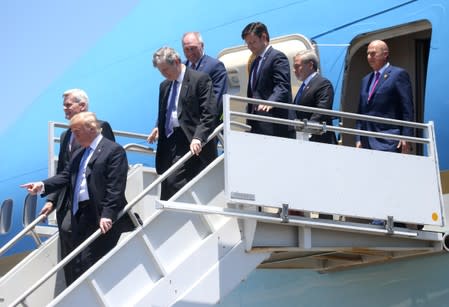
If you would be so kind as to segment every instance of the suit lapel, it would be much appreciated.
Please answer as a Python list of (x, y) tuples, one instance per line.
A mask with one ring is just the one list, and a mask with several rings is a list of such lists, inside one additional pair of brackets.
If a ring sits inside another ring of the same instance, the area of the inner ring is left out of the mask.
[(377, 85), (374, 91), (375, 94), (380, 87), (381, 89), (381, 85), (382, 87), (385, 80), (386, 81), (391, 73), (391, 65), (379, 76), (379, 80)]
[(319, 73), (315, 74), (305, 87), (303, 91), (302, 96), (305, 97), (309, 92), (310, 88), (312, 88), (315, 84), (315, 82), (319, 79), (317, 79), (319, 75), (317, 74)]
[(304, 88), (302, 92), (300, 97), (298, 97), (298, 93), (296, 94), (294, 103), (298, 105), (301, 104), (301, 105), (305, 105), (306, 98), (309, 92), (309, 89), (314, 86), (315, 81), (316, 83), (317, 77), (320, 75), (316, 74), (308, 83)]
[(179, 119), (181, 115), (183, 110), (184, 102), (184, 98), (187, 97), (189, 91), (189, 87), (191, 75), (191, 69), (187, 67), (186, 68), (186, 69), (182, 83), (178, 99), (177, 114)]
[(257, 73), (256, 80), (254, 87), (255, 88), (256, 88), (259, 81), (261, 75), (263, 75), (263, 71), (267, 62), (268, 62), (267, 60), (271, 53), (273, 47), (269, 46), (268, 50), (267, 50), (262, 59), (261, 58), (262, 63), (260, 63), (260, 67)]
[(86, 167), (86, 178), (88, 178), (92, 171), (93, 166), (95, 162), (103, 150), (105, 139), (104, 137), (103, 137), (95, 149)]
[(61, 147), (69, 151), (69, 144), (71, 136), (71, 130), (69, 129), (67, 129), (63, 136), (63, 138), (61, 143)]
[(196, 70), (201, 71), (203, 71), (205, 66), (206, 66), (207, 60), (207, 59), (206, 55), (203, 55), (200, 59), (199, 63), (197, 65)]
[(170, 86), (171, 82), (167, 80), (162, 86), (162, 95), (163, 93), (161, 104), (161, 109), (163, 112), (164, 115), (167, 108), (168, 100), (170, 90)]
[(171, 82), (167, 80), (161, 84), (160, 90), (161, 94), (159, 104), (159, 115), (158, 120), (159, 124), (163, 127), (165, 127), (165, 123), (166, 119), (165, 117), (167, 108), (169, 92), (170, 92), (170, 86)]
[(84, 150), (80, 148), (80, 149), (72, 153), (73, 155), (73, 160), (71, 160), (71, 184), (73, 188), (73, 190), (76, 184), (76, 180), (78, 175), (80, 163), (84, 152)]
[[(386, 69), (379, 77), (378, 83), (377, 84), (373, 91), (371, 100), (366, 102), (369, 105), (373, 103), (374, 103), (374, 99), (377, 92), (383, 85), (384, 83), (389, 77), (391, 73), (391, 65), (389, 65)], [(369, 95), (369, 89), (372, 82), (374, 78), (375, 74), (374, 71), (371, 75), (371, 76), (367, 85), (367, 98)]]

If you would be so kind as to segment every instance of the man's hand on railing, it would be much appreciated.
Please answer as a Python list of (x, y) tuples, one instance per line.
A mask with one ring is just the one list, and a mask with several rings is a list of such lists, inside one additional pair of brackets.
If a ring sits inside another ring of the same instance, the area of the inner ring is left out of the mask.
[(104, 234), (112, 228), (112, 220), (108, 218), (101, 218), (100, 221), (99, 226), (101, 230), (102, 233)]
[(259, 104), (257, 107), (257, 111), (261, 111), (268, 112), (274, 107), (262, 104)]
[(201, 140), (193, 138), (191, 143), (190, 146), (190, 150), (194, 156), (195, 155), (198, 156), (202, 150), (202, 147)]
[(410, 144), (405, 141), (401, 140), (401, 142), (400, 140), (397, 146), (398, 150), (399, 148), (401, 149), (401, 153), (407, 154), (410, 153), (411, 147), (410, 149)]
[(159, 132), (158, 133), (158, 129), (159, 128), (155, 127), (150, 134), (147, 139), (147, 140), (149, 143), (153, 143), (158, 140)]
[(54, 207), (54, 206), (52, 202), (48, 201), (48, 203), (47, 201), (41, 210), (39, 214), (39, 215), (43, 215), (47, 216), (53, 211)]
[(362, 144), (361, 141), (357, 141), (356, 144), (356, 148), (362, 148)]

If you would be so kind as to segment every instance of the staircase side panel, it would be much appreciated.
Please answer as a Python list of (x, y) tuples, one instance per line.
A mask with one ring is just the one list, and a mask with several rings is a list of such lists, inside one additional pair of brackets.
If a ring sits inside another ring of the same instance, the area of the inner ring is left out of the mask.
[(52, 302), (51, 306), (71, 306), (76, 303), (79, 306), (91, 306), (94, 301), (103, 302), (108, 306), (126, 306), (132, 299), (133, 295), (138, 295), (140, 291), (145, 291), (145, 288), (153, 286), (161, 277), (161, 273), (144, 240), (141, 236), (135, 236), (126, 240), (119, 245), (126, 245), (126, 249), (117, 247), (112, 251), (111, 257), (103, 258), (93, 267), (89, 270), (65, 291), (63, 295), (59, 296)]
[[(58, 236), (55, 235), (50, 238), (38, 249), (31, 253), (0, 279), (0, 306), (8, 306), (24, 292), (29, 288), (58, 263)], [(65, 288), (65, 282), (62, 270), (53, 276), (32, 294), (28, 297), (26, 301), (29, 306), (44, 306), (56, 296), (60, 292)]]
[[(158, 306), (169, 306), (191, 291), (212, 269), (220, 265), (221, 261), (230, 253), (235, 250), (236, 246), (241, 245), (241, 236), (236, 219), (228, 219), (227, 223), (223, 224), (221, 228), (208, 237), (192, 252), (188, 252), (188, 257), (184, 257), (184, 261), (178, 265), (175, 269), (170, 272), (148, 292), (136, 302), (132, 302), (134, 306), (147, 306), (151, 305)], [(210, 284), (211, 287), (202, 288), (205, 292), (216, 291), (216, 281)], [(240, 276), (241, 272), (237, 270), (227, 273)], [(224, 282), (229, 280), (221, 280)]]
[(442, 213), (436, 161), (430, 157), (408, 155), (312, 142), (280, 138), (234, 131), (229, 131), (227, 136), (226, 157), (226, 195), (230, 201), (273, 206), (281, 208), (283, 204), (288, 204), (290, 208), (307, 211), (329, 213), (365, 218), (382, 219), (392, 216), (398, 221), (420, 224), (435, 225), (442, 225)]
[(245, 243), (242, 241), (218, 263), (214, 266), (194, 285), (186, 292), (184, 296), (175, 302), (172, 306), (181, 307), (200, 306), (215, 305), (242, 282), (246, 279), (249, 274), (257, 268), (257, 266), (270, 256), (270, 253), (245, 253)]

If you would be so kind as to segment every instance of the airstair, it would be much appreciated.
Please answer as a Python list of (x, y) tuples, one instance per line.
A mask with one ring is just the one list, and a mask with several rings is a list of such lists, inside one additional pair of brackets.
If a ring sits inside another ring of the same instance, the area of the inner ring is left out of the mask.
[[(362, 120), (372, 120), (389, 124), (406, 125), (423, 131), (422, 138), (383, 135), (341, 127), (327, 127), (322, 124), (262, 117), (229, 110), (231, 104), (261, 103), (262, 101), (225, 95), (225, 108), (223, 128), (224, 152), (212, 163), (168, 201), (157, 201), (157, 186), (167, 175), (190, 157), (189, 152), (162, 176), (148, 178), (148, 168), (137, 165), (129, 173), (127, 197), (130, 202), (126, 208), (140, 214), (144, 222), (135, 231), (126, 234), (115, 248), (66, 289), (60, 286), (61, 266), (89, 242), (84, 243), (57, 264), (57, 236), (52, 237), (0, 280), (0, 306), (203, 306), (217, 303), (258, 267), (283, 268), (301, 268), (329, 271), (388, 261), (400, 258), (442, 252), (443, 246), (444, 206), (440, 187), (438, 163), (432, 123), (423, 124), (389, 120), (339, 112), (268, 102), (263, 104)], [(379, 152), (343, 146), (307, 142), (307, 134), (321, 133), (327, 130), (350, 134), (359, 134), (400, 139), (425, 145), (425, 156)], [(287, 124), (297, 128), (299, 137), (295, 140), (246, 133), (243, 118)], [(384, 220), (386, 225), (371, 225), (372, 220)], [(98, 230), (86, 241), (92, 241), (100, 235)]]

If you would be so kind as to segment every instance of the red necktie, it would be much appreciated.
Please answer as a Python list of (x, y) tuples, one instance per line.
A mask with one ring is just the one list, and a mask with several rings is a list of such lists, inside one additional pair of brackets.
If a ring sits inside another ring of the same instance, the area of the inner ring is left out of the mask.
[(371, 89), (368, 97), (368, 101), (370, 100), (379, 81), (380, 77), (380, 73), (378, 70), (375, 74), (375, 78), (374, 83)]

